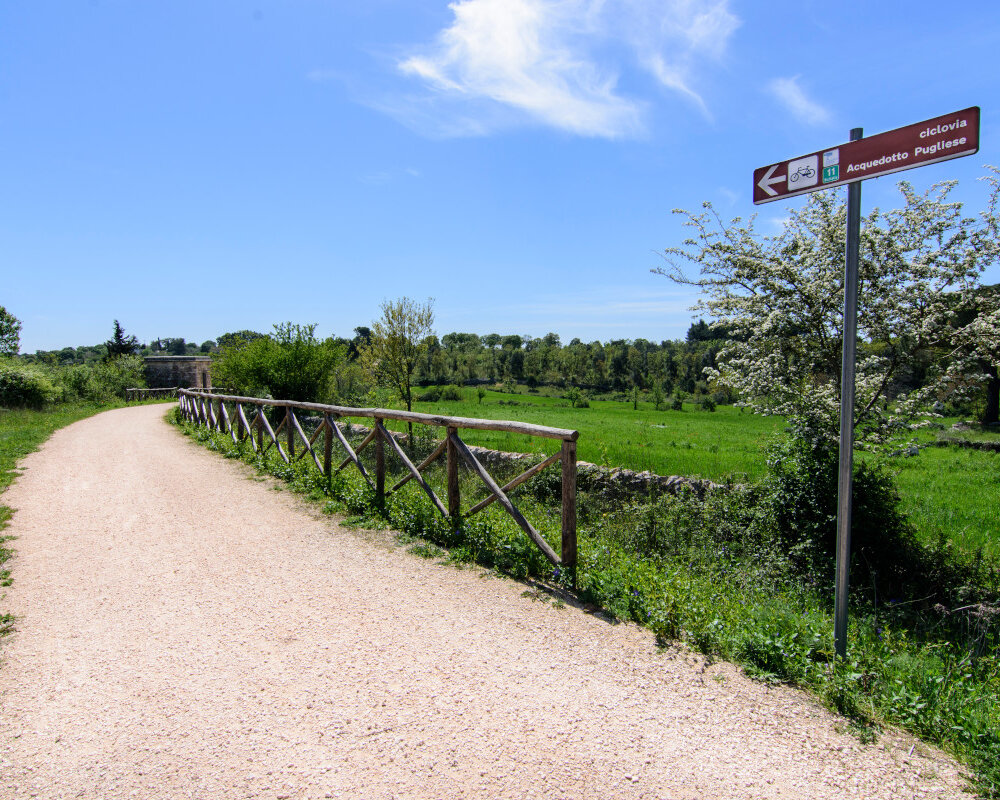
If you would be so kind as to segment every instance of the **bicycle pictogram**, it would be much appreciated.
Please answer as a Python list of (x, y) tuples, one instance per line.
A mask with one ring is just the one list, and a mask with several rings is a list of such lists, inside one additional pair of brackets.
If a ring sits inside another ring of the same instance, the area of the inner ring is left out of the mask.
[(807, 164), (799, 167), (797, 171), (791, 174), (789, 179), (790, 183), (796, 183), (800, 178), (805, 179), (809, 179), (814, 177), (816, 173), (814, 168)]

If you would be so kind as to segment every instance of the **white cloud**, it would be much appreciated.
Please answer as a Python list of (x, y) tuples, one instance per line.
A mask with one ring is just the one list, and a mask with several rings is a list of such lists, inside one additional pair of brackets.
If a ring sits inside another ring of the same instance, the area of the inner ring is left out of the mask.
[(642, 134), (646, 99), (624, 96), (617, 87), (621, 72), (636, 65), (707, 114), (707, 105), (694, 87), (697, 70), (704, 61), (721, 59), (738, 21), (729, 11), (727, 0), (459, 0), (449, 6), (455, 16), (451, 26), (441, 31), (433, 44), (418, 50), (397, 64), (404, 74), (420, 81), (431, 93), (380, 105), (419, 128), (436, 119), (439, 134), (484, 133), (512, 120), (526, 118), (579, 135), (615, 138)]
[(806, 96), (805, 92), (799, 85), (799, 75), (789, 78), (776, 78), (768, 84), (768, 91), (778, 99), (797, 119), (808, 124), (818, 125), (827, 122), (831, 116), (828, 109)]

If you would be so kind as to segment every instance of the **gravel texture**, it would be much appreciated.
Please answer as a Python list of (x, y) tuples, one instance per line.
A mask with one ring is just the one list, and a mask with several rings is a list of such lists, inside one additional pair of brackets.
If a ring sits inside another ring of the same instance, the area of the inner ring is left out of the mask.
[(729, 664), (710, 665), (682, 649), (659, 652), (647, 630), (523, 597), (524, 584), (421, 559), (393, 545), (391, 535), (346, 530), (237, 464), (195, 445), (165, 423), (163, 405), (112, 410), (61, 430), (22, 463), (25, 471), (2, 500), (17, 509), (9, 531), (17, 536), (13, 579), (0, 606), (18, 615), (17, 629), (0, 650), (0, 796), (7, 798), (290, 798), (670, 798), (966, 798), (955, 762), (907, 737), (890, 735), (864, 746), (834, 717), (797, 690), (754, 683)]

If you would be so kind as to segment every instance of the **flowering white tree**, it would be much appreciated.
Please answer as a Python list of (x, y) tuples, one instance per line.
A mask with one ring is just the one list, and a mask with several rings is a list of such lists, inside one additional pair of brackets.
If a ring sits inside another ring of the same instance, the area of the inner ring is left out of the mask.
[(946, 375), (952, 389), (957, 394), (963, 394), (975, 389), (981, 384), (985, 384), (986, 398), (982, 419), (984, 423), (993, 424), (1000, 422), (1000, 284), (995, 286), (985, 287), (977, 294), (973, 305), (966, 315), (965, 321), (955, 332)]
[[(832, 436), (838, 428), (843, 319), (843, 287), (847, 210), (840, 191), (813, 192), (803, 208), (793, 211), (779, 236), (759, 236), (754, 229), (754, 219), (725, 222), (708, 202), (699, 214), (682, 211), (695, 234), (680, 246), (666, 249), (667, 268), (652, 270), (682, 284), (698, 287), (704, 295), (694, 309), (710, 317), (713, 326), (730, 330), (731, 339), (719, 355), (719, 368), (706, 371), (711, 378), (738, 391), (742, 403), (760, 413), (804, 417)], [(898, 184), (905, 205), (888, 213), (875, 209), (863, 219), (859, 273), (858, 359), (856, 377), (856, 428), (859, 441), (880, 442), (897, 430), (908, 428), (931, 401), (943, 399), (956, 387), (960, 359), (952, 358), (950, 377), (946, 368), (948, 354), (974, 351), (989, 329), (989, 316), (979, 315), (976, 329), (958, 326), (963, 311), (975, 305), (981, 272), (1000, 254), (997, 207), (998, 172), (987, 176), (991, 191), (987, 209), (974, 217), (964, 216), (961, 203), (948, 200), (956, 182), (939, 183), (922, 195), (905, 182)], [(688, 278), (677, 262), (697, 264), (701, 275)], [(984, 378), (980, 370), (964, 375), (964, 384)]]

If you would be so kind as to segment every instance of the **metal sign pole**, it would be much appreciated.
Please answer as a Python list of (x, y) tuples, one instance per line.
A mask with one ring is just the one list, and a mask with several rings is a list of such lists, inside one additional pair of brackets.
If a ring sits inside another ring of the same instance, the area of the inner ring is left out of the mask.
[[(856, 350), (857, 332), (858, 271), (859, 260), (860, 232), (861, 180), (848, 184), (846, 253), (845, 266), (843, 327), (843, 352), (842, 361), (838, 491), (835, 616), (835, 650), (838, 657), (846, 658), (847, 642), (849, 574), (851, 546), (852, 489)], [(850, 141), (860, 140), (863, 135), (863, 128), (855, 128), (850, 131)]]

